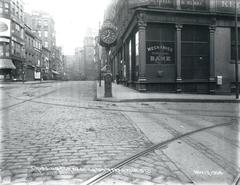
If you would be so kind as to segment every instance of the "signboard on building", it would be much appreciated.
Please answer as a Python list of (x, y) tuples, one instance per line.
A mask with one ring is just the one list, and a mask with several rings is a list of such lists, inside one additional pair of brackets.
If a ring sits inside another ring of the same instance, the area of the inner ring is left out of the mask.
[(148, 41), (147, 44), (146, 53), (147, 51), (147, 64), (174, 64), (175, 52), (174, 42), (158, 42)]
[(129, 0), (128, 3), (129, 3), (129, 7), (132, 8), (136, 8), (137, 7), (149, 5), (149, 0)]
[(164, 8), (174, 8), (175, 7), (174, 4), (174, 0), (152, 0), (150, 4), (151, 5)]
[[(217, 0), (216, 3), (217, 1), (216, 5), (216, 7), (217, 5), (216, 10), (219, 12), (234, 13), (235, 11), (235, 0)], [(238, 12), (240, 12), (240, 1), (237, 1), (237, 4)]]
[(0, 18), (0, 36), (3, 36), (10, 37), (10, 20), (5, 18)]
[[(207, 1), (208, 0), (181, 0), (181, 8), (183, 9), (198, 10), (205, 10), (209, 9), (208, 6), (209, 8)], [(209, 3), (209, 0), (208, 1)]]

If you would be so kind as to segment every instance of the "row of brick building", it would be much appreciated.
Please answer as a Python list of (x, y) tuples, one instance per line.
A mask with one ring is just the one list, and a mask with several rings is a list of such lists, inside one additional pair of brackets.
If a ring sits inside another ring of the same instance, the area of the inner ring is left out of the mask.
[(34, 80), (42, 78), (45, 79), (56, 79), (61, 78), (64, 74), (64, 59), (61, 48), (56, 46), (55, 25), (53, 18), (47, 13), (38, 11), (31, 14), (24, 12), (24, 3), (20, 0), (0, 0), (0, 79), (9, 80)]

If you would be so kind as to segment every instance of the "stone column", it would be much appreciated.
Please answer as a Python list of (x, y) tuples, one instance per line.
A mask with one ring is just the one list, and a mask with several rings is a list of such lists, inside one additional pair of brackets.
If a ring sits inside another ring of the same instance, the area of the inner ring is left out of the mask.
[(141, 12), (140, 12), (137, 17), (138, 19), (138, 23), (139, 41), (139, 76), (137, 88), (139, 91), (144, 92), (146, 91), (146, 56), (146, 27), (147, 25), (144, 20), (144, 14)]
[(215, 68), (215, 34), (216, 28), (215, 26), (211, 26), (209, 27), (210, 35), (210, 63), (209, 67), (210, 67), (209, 86), (209, 91), (212, 95), (213, 94), (215, 93), (216, 85)]
[(182, 25), (176, 25), (176, 61), (177, 75), (176, 84), (177, 82), (176, 88), (176, 92), (178, 93), (182, 92), (182, 82), (181, 65), (182, 65), (181, 62), (181, 37)]

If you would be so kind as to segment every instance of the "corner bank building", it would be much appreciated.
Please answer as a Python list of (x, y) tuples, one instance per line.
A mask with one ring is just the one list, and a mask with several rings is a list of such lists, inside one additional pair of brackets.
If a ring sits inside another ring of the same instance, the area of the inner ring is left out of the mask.
[[(235, 39), (235, 0), (113, 0), (105, 15), (105, 19), (111, 19), (118, 29), (118, 36), (117, 45), (111, 49), (110, 54), (113, 76), (114, 79), (125, 85), (136, 89), (140, 91), (204, 93), (229, 94), (235, 91), (235, 48), (236, 44)], [(240, 13), (240, 0), (237, 5)]]

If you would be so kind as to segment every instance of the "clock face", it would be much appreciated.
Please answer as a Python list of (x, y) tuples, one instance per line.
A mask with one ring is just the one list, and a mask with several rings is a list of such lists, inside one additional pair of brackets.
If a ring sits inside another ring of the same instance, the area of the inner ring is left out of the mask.
[(115, 42), (117, 38), (116, 32), (114, 30), (110, 29), (106, 29), (102, 30), (102, 31), (100, 36), (102, 41), (107, 44), (109, 45)]

